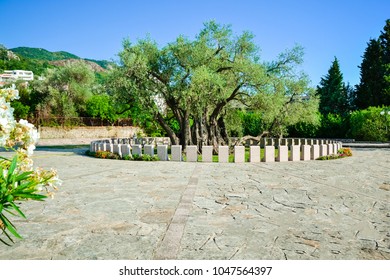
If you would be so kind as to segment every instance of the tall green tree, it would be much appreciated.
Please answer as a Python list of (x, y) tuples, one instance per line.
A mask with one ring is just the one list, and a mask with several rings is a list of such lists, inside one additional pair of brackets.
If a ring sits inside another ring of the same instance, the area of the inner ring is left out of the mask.
[(383, 74), (382, 51), (381, 45), (379, 41), (375, 39), (371, 39), (368, 44), (363, 56), (363, 60), (360, 67), (360, 83), (356, 87), (356, 104), (358, 108), (366, 108), (370, 106), (377, 106), (381, 105), (382, 101), (382, 93), (384, 86)]
[[(125, 103), (136, 103), (144, 110), (148, 111), (166, 132), (173, 144), (180, 144), (184, 146), (189, 144), (218, 146), (229, 142), (226, 124), (226, 118), (229, 112), (242, 106), (251, 106), (259, 109), (267, 107), (275, 119), (269, 121), (275, 129), (279, 127), (281, 122), (291, 118), (289, 107), (294, 108), (307, 86), (307, 82), (302, 79), (289, 79), (287, 73), (291, 73), (296, 64), (302, 60), (300, 47), (283, 54), (276, 61), (269, 63), (261, 63), (257, 48), (253, 41), (253, 34), (245, 32), (235, 38), (229, 25), (224, 27), (212, 21), (207, 23), (193, 41), (182, 36), (178, 37), (176, 41), (159, 50), (155, 42), (150, 39), (140, 40), (133, 46), (128, 40), (123, 43), (123, 50), (119, 55), (122, 64), (114, 72), (115, 77), (114, 81), (115, 95)], [(275, 122), (276, 116), (286, 116)], [(254, 99), (258, 94), (265, 97)], [(173, 123), (177, 125), (175, 129), (169, 124)], [(292, 105), (286, 107), (286, 103)]]
[(360, 66), (360, 82), (356, 87), (356, 103), (357, 107), (363, 109), (372, 106), (390, 105), (390, 19), (388, 19), (378, 39), (372, 39), (368, 42), (367, 47), (364, 53), (362, 62)]
[(382, 94), (383, 102), (382, 104), (387, 106), (390, 105), (390, 19), (388, 19), (379, 37), (380, 42), (382, 50), (383, 76), (383, 81), (384, 85)]
[(93, 71), (89, 66), (81, 62), (68, 64), (63, 67), (52, 69), (48, 69), (44, 76), (46, 78), (42, 81), (35, 81), (32, 84), (32, 90), (34, 95), (40, 97), (41, 103), (35, 107), (37, 107), (38, 115), (43, 116), (68, 117), (75, 117), (84, 115), (86, 112), (86, 106), (87, 100), (91, 97), (95, 78)]
[(343, 114), (348, 111), (348, 90), (343, 81), (343, 76), (340, 70), (339, 62), (336, 57), (335, 58), (325, 77), (321, 78), (320, 84), (317, 88), (317, 94), (320, 100), (319, 107), (319, 111), (324, 115), (331, 113), (336, 114)]

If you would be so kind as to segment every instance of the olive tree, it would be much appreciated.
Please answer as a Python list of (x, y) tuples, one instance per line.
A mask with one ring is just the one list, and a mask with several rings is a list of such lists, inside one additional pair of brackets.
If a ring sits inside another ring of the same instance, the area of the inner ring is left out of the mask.
[[(290, 122), (300, 117), (294, 117), (294, 113), (305, 98), (309, 100), (311, 96), (309, 92), (307, 79), (293, 75), (294, 67), (302, 61), (302, 50), (298, 47), (283, 54), (275, 61), (267, 63), (261, 61), (258, 47), (254, 44), (252, 33), (246, 32), (234, 37), (230, 26), (222, 26), (212, 21), (207, 23), (193, 41), (180, 35), (175, 41), (160, 49), (154, 41), (149, 38), (140, 40), (134, 46), (128, 39), (123, 42), (123, 50), (119, 53), (120, 65), (113, 71), (113, 93), (122, 103), (135, 104), (153, 115), (155, 120), (166, 132), (173, 144), (190, 145), (212, 145), (216, 149), (218, 145), (228, 144), (229, 140), (226, 128), (225, 117), (230, 110), (248, 106), (255, 110), (262, 110), (275, 131), (286, 121)], [(169, 118), (173, 118), (179, 127), (176, 131), (169, 125)], [(309, 107), (316, 110), (316, 105)]]

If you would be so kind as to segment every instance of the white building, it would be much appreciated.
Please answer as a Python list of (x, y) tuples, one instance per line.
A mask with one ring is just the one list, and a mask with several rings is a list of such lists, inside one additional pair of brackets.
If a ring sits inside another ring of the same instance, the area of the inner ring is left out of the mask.
[(32, 71), (22, 70), (4, 70), (4, 73), (0, 74), (0, 86), (1, 86), (7, 83), (11, 83), (17, 81), (15, 80), (20, 80), (29, 81), (34, 80), (34, 75)]

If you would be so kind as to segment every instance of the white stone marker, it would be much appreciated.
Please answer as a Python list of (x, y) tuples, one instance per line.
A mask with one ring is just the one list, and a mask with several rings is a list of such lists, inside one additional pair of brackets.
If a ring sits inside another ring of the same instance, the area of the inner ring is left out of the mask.
[(264, 162), (275, 162), (275, 147), (273, 146), (265, 146), (264, 149)]
[(122, 145), (121, 146), (121, 151), (122, 157), (127, 156), (125, 155), (130, 155), (131, 151), (130, 153), (130, 145), (128, 144), (124, 144)]
[(227, 146), (219, 146), (218, 149), (218, 162), (222, 162), (225, 163), (229, 162), (229, 147)]
[(320, 155), (320, 150), (319, 145), (312, 145), (311, 148), (311, 160), (313, 160), (317, 159)]
[(327, 144), (328, 153), (329, 155), (334, 154), (333, 145), (334, 144)]
[(245, 162), (245, 146), (235, 146), (234, 149), (234, 162), (237, 163), (241, 163)]
[(279, 146), (279, 152), (277, 157), (277, 161), (280, 162), (284, 162), (288, 161), (288, 146)]
[(101, 151), (105, 151), (105, 143), (99, 143), (98, 146), (98, 150)]
[(171, 148), (171, 157), (172, 161), (181, 161), (182, 159), (182, 146), (180, 145), (172, 145)]
[(333, 150), (334, 154), (337, 154), (339, 149), (338, 150), (338, 146), (337, 143), (333, 143), (332, 146), (333, 144)]
[(132, 148), (132, 153), (133, 155), (137, 155), (142, 156), (142, 146), (140, 145), (133, 145)]
[(306, 161), (310, 160), (311, 158), (311, 146), (309, 145), (302, 145), (301, 148), (301, 160)]
[(186, 148), (187, 162), (197, 162), (197, 157), (198, 155), (197, 150), (197, 146), (191, 145), (192, 146), (187, 146)]
[(104, 150), (107, 152), (111, 152), (112, 154), (113, 151), (112, 144), (107, 143), (103, 144), (105, 145), (104, 148), (105, 146)]
[(292, 161), (300, 161), (300, 146), (298, 145), (291, 145), (290, 148), (290, 152), (291, 152), (289, 160)]
[(320, 147), (320, 155), (321, 157), (324, 156), (328, 155), (327, 145), (325, 144), (321, 144)]
[(167, 145), (158, 145), (157, 148), (157, 154), (160, 160), (163, 161), (167, 161), (168, 159), (168, 152)]
[(213, 146), (203, 146), (202, 149), (202, 162), (212, 162), (213, 150)]
[[(109, 145), (112, 146), (112, 152), (119, 155), (121, 157), (122, 157), (121, 150), (121, 144), (113, 144)], [(107, 145), (108, 147), (108, 144)]]
[(144, 148), (144, 153), (153, 157), (154, 155), (154, 145), (145, 145)]
[(250, 146), (250, 162), (260, 162), (260, 146)]

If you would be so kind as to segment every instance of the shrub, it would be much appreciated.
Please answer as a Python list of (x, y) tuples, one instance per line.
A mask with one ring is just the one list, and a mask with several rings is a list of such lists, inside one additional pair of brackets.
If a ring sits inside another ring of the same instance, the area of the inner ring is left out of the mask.
[(147, 154), (142, 154), (144, 155), (139, 156), (141, 155), (133, 155), (133, 160), (138, 161), (157, 161), (159, 160), (158, 156), (151, 156)]
[(107, 151), (100, 151), (100, 150), (96, 152), (95, 155), (96, 158), (109, 159), (120, 159), (120, 156), (117, 154)]
[(339, 157), (348, 157), (352, 156), (352, 150), (349, 148), (342, 148), (338, 150), (338, 153)]
[(125, 155), (121, 158), (118, 154), (107, 151), (100, 151), (100, 150), (96, 152), (92, 152), (88, 151), (87, 150), (86, 155), (98, 158), (107, 159), (120, 159), (125, 160), (144, 161), (157, 161), (159, 160), (158, 156), (152, 156), (145, 154), (141, 155)]
[(357, 140), (372, 141), (389, 141), (390, 137), (389, 128), (387, 128), (388, 132), (386, 134), (386, 126), (389, 126), (389, 119), (387, 115), (383, 115), (379, 114), (386, 108), (380, 107), (370, 107), (363, 110), (359, 110), (352, 113), (350, 117), (351, 128), (349, 132), (349, 136)]
[(331, 138), (344, 138), (346, 135), (349, 129), (350, 124), (349, 123), (349, 118), (347, 117), (341, 116), (343, 115), (329, 113), (325, 115), (321, 115), (321, 126), (318, 132), (318, 136), (320, 137)]
[(342, 148), (337, 151), (337, 154), (333, 154), (325, 156), (320, 157), (316, 160), (328, 160), (337, 159), (341, 158), (348, 157), (352, 156), (352, 152), (350, 148)]

